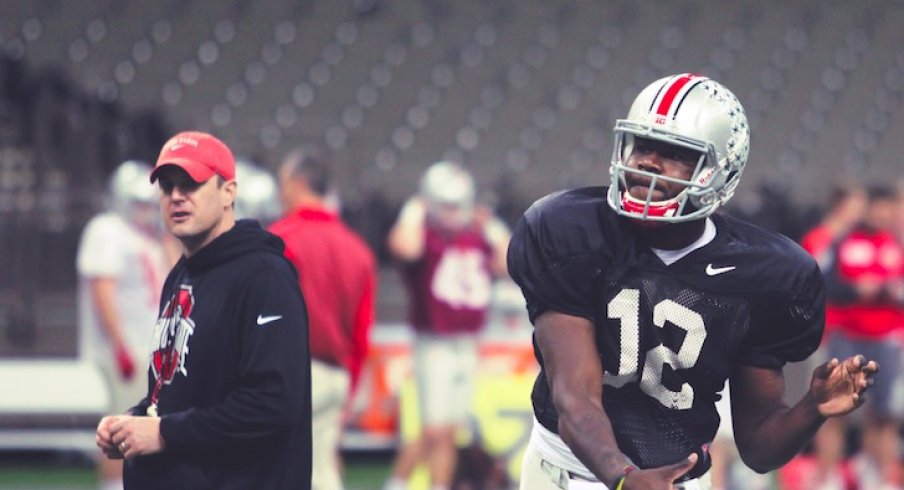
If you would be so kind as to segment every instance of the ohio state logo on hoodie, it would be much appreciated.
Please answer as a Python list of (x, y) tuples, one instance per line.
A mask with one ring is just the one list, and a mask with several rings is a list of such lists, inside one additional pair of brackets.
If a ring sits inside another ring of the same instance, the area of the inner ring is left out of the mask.
[(185, 364), (189, 350), (188, 341), (194, 331), (195, 325), (193, 321), (189, 316), (195, 303), (191, 285), (181, 285), (168, 301), (163, 309), (163, 313), (156, 323), (153, 336), (151, 364), (154, 375), (159, 383), (170, 385), (177, 371), (184, 376), (189, 376)]

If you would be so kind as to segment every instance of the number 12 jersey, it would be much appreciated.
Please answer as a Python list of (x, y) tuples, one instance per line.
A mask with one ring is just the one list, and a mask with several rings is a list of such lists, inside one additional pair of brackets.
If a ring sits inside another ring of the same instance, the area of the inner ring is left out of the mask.
[[(630, 220), (617, 216), (605, 202), (606, 188), (592, 187), (555, 193), (534, 203), (515, 227), (508, 254), (509, 273), (522, 289), (532, 321), (548, 310), (589, 319), (594, 324), (596, 345), (604, 371), (603, 406), (612, 424), (619, 449), (643, 469), (674, 463), (713, 440), (719, 424), (715, 403), (726, 379), (741, 365), (780, 370), (786, 362), (804, 360), (820, 345), (824, 321), (824, 284), (816, 262), (792, 240), (727, 216), (710, 216), (717, 232), (712, 241), (667, 265), (645, 242)], [(557, 435), (558, 417), (544, 371), (542, 354), (535, 344), (535, 352), (541, 368), (532, 393), (535, 416), (542, 426)], [(689, 476), (698, 476), (708, 469), (708, 462), (696, 466)]]

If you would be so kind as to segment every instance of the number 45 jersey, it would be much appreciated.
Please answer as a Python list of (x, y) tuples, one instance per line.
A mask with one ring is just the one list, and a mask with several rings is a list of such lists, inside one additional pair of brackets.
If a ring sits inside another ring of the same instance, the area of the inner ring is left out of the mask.
[(489, 263), (492, 255), (492, 247), (484, 236), (483, 230), (476, 225), (454, 231), (446, 230), (427, 223), (425, 230), (423, 257), (412, 263), (402, 264), (401, 272), (409, 297), (408, 321), (419, 332), (446, 335), (475, 333), (484, 327), (492, 293), (492, 276)]
[[(667, 266), (643, 240), (629, 220), (617, 216), (605, 202), (606, 189), (594, 187), (556, 193), (537, 201), (517, 224), (508, 250), (509, 273), (523, 290), (531, 320), (550, 310), (588, 319), (594, 324), (596, 345), (604, 371), (603, 403), (621, 451), (643, 469), (674, 463), (713, 440), (720, 422), (715, 404), (726, 379), (741, 365), (780, 370), (786, 362), (804, 360), (820, 345), (824, 320), (824, 287), (821, 273), (813, 259), (790, 239), (726, 216), (711, 215), (717, 233), (713, 240)], [(541, 368), (532, 393), (534, 412), (541, 425), (557, 435), (558, 417), (543, 369), (543, 358), (535, 342), (535, 352)], [(708, 469), (708, 458), (689, 475), (698, 476)]]

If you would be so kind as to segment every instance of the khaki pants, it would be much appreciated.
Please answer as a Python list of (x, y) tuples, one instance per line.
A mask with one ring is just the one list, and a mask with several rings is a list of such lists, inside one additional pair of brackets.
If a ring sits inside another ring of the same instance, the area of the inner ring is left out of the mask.
[(466, 422), (471, 409), (478, 358), (476, 337), (470, 334), (450, 336), (439, 336), (420, 333), (416, 338), (413, 347), (413, 358), (420, 412), (423, 425), (435, 427), (461, 424)]
[(311, 364), (312, 390), (312, 490), (339, 490), (343, 488), (338, 459), (339, 444), (342, 432), (342, 412), (348, 397), (350, 377), (345, 369), (314, 360)]

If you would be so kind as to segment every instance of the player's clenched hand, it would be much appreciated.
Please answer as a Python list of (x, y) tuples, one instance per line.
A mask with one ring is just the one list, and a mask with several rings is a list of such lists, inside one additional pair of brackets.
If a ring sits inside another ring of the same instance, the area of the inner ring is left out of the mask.
[(649, 469), (638, 469), (631, 472), (627, 475), (620, 490), (674, 490), (673, 482), (687, 473), (696, 463), (698, 459), (697, 454), (692, 454), (685, 459), (670, 465)]
[(829, 417), (847, 414), (861, 405), (865, 400), (864, 395), (873, 382), (873, 377), (879, 370), (878, 364), (874, 361), (867, 361), (862, 354), (847, 358), (843, 362), (835, 358), (816, 368), (811, 381), (810, 394), (816, 402), (819, 414), (824, 417)]
[(164, 447), (164, 442), (160, 433), (160, 417), (153, 417), (124, 416), (110, 425), (109, 430), (112, 444), (127, 460), (136, 456), (154, 454), (162, 451)]

